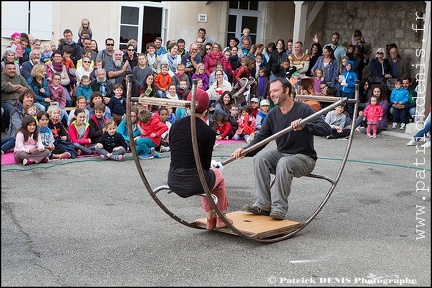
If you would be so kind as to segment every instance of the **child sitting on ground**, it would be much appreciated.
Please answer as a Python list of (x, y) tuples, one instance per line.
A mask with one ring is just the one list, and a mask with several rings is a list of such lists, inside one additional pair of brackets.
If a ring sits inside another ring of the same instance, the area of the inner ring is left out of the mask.
[(94, 115), (89, 119), (89, 128), (90, 126), (89, 136), (91, 140), (92, 143), (98, 143), (100, 140), (103, 133), (104, 123), (109, 120), (103, 117), (103, 114), (105, 110), (105, 104), (103, 103), (96, 103), (94, 107), (94, 111), (95, 111)]
[(73, 121), (69, 127), (69, 136), (71, 141), (75, 147), (78, 155), (84, 154), (87, 155), (93, 154), (93, 150), (90, 149), (91, 141), (89, 134), (90, 130), (89, 123), (85, 121), (85, 111), (80, 108), (75, 108), (75, 116), (76, 120)]
[(344, 113), (345, 107), (346, 106), (342, 104), (338, 106), (333, 110), (327, 113), (325, 120), (326, 123), (329, 124), (332, 129), (332, 134), (329, 135), (325, 138), (330, 139), (343, 138), (347, 137), (350, 133), (350, 129), (344, 129), (344, 128), (346, 121), (346, 116)]
[(238, 125), (236, 132), (233, 137), (234, 140), (239, 140), (243, 139), (249, 144), (254, 138), (254, 134), (256, 127), (256, 119), (251, 114), (251, 110), (249, 106), (245, 105), (241, 107), (241, 115), (238, 119), (237, 121)]
[(126, 152), (128, 147), (126, 142), (121, 134), (117, 132), (117, 125), (114, 119), (108, 119), (104, 124), (103, 133), (99, 142), (95, 146), (95, 152), (101, 155), (101, 159), (104, 160), (110, 159), (114, 160), (119, 161), (123, 160), (123, 156)]
[(25, 115), (22, 121), (22, 125), (18, 131), (16, 135), (15, 145), (14, 150), (14, 159), (17, 163), (21, 163), (24, 165), (29, 165), (35, 163), (48, 163), (49, 161), (48, 157), (51, 153), (51, 151), (45, 148), (42, 142), (39, 132), (37, 128), (36, 120), (33, 116)]
[(49, 116), (47, 112), (45, 111), (40, 111), (37, 113), (38, 129), (42, 143), (46, 149), (47, 149), (51, 152), (49, 157), (53, 158), (52, 152), (55, 148), (54, 143), (54, 138), (53, 134), (51, 130), (48, 126), (49, 120)]
[(216, 140), (225, 140), (232, 139), (234, 132), (231, 125), (230, 121), (222, 114), (217, 114), (215, 120), (216, 125), (215, 127), (216, 135)]
[[(141, 130), (141, 138), (136, 141), (138, 145), (137, 150), (138, 158), (143, 159), (160, 158), (160, 155), (155, 151), (155, 147), (160, 146), (161, 137), (163, 133), (167, 131), (168, 129), (167, 125), (161, 122), (158, 115), (152, 116), (151, 111), (143, 109), (139, 111), (138, 116), (139, 121), (138, 124)], [(144, 148), (138, 151), (138, 147), (142, 147)]]
[(169, 111), (166, 107), (162, 106), (158, 109), (158, 114), (161, 122), (167, 125), (168, 129), (168, 130), (161, 135), (161, 140), (159, 148), (159, 151), (163, 153), (164, 152), (168, 152), (170, 151), (169, 142), (169, 132), (172, 125), (168, 120), (169, 115)]

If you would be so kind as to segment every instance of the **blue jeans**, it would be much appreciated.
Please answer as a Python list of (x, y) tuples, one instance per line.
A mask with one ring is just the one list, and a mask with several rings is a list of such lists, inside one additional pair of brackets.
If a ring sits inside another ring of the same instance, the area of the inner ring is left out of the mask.
[(407, 111), (406, 108), (400, 109), (396, 109), (393, 107), (391, 107), (390, 110), (390, 112), (393, 116), (393, 122), (400, 123), (405, 123), (407, 122), (406, 115)]
[(2, 125), (5, 131), (6, 131), (9, 129), (10, 121), (10, 113), (14, 106), (15, 105), (9, 104), (11, 103), (2, 102), (1, 105), (4, 111), (4, 113), (2, 117)]
[(1, 138), (1, 149), (3, 152), (7, 152), (9, 149), (14, 148), (15, 144), (15, 137), (7, 137), (5, 138)]
[(423, 129), (420, 130), (413, 136), (414, 140), (418, 141), (422, 138), (425, 137), (428, 132), (430, 133), (431, 131), (431, 117), (430, 112), (424, 122), (424, 126)]

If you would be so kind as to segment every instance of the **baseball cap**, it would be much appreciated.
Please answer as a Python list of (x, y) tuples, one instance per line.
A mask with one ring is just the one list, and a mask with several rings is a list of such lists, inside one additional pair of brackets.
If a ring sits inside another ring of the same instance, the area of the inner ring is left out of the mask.
[(270, 102), (268, 100), (264, 99), (265, 100), (261, 100), (260, 105), (261, 106), (267, 105), (270, 106)]
[(259, 102), (258, 98), (255, 97), (251, 99), (250, 102), (254, 102), (259, 103)]

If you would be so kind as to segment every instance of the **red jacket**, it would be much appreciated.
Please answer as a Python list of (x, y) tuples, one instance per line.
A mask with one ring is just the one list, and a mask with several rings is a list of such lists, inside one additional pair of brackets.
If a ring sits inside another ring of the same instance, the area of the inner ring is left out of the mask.
[(216, 126), (215, 130), (218, 135), (223, 139), (228, 136), (229, 138), (233, 138), (232, 137), (234, 133), (232, 129), (231, 123), (228, 121), (226, 122), (225, 122), (223, 126), (216, 125)]
[(76, 120), (74, 120), (69, 127), (69, 132), (68, 130), (70, 141), (70, 142), (74, 143), (78, 143), (84, 146), (89, 147), (90, 145), (89, 140), (90, 138), (89, 137), (90, 127), (88, 122), (84, 122), (84, 126), (86, 127), (83, 138), (78, 138), (78, 131), (76, 127)]
[[(141, 137), (145, 137), (149, 138), (158, 146), (160, 146), (161, 138), (162, 134), (168, 130), (168, 126), (160, 120), (158, 115), (156, 113), (150, 120), (150, 122), (146, 124), (139, 121), (138, 120), (138, 125), (141, 125), (140, 126), (145, 133), (145, 135), (141, 135)], [(157, 135), (154, 137), (150, 136), (154, 133)]]

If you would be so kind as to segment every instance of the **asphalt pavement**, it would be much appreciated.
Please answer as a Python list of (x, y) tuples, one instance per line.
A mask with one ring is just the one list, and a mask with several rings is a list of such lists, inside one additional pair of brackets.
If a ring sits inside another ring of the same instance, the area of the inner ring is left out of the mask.
[[(103, 161), (98, 158), (89, 158), (55, 161), (31, 166), (11, 165), (2, 166), (1, 195), (1, 286), (271, 286), (402, 286), (431, 287), (431, 219), (430, 185), (431, 151), (406, 146), (408, 136), (398, 131), (390, 131), (378, 135), (377, 139), (368, 139), (363, 133), (355, 134), (348, 160), (336, 189), (322, 210), (308, 226), (293, 237), (276, 243), (266, 244), (223, 233), (190, 228), (173, 220), (154, 202), (145, 185), (153, 188), (165, 184), (170, 160), (170, 153), (163, 153), (161, 159), (140, 160), (146, 181), (141, 179), (134, 161), (130, 155), (123, 162)], [(230, 205), (228, 212), (241, 210), (243, 205), (254, 202), (252, 159), (247, 157), (229, 163), (224, 170)], [(328, 183), (322, 180), (304, 177), (294, 179), (287, 219), (301, 221), (307, 219), (322, 200), (328, 189)], [(315, 137), (315, 145), (319, 158), (314, 173), (336, 177), (348, 141)], [(191, 220), (204, 217), (198, 197), (183, 199), (175, 195), (162, 193), (160, 197), (165, 205), (178, 216)], [(241, 143), (217, 146), (213, 158), (218, 161), (225, 161)], [(274, 149), (274, 142), (270, 142), (265, 149)]]

